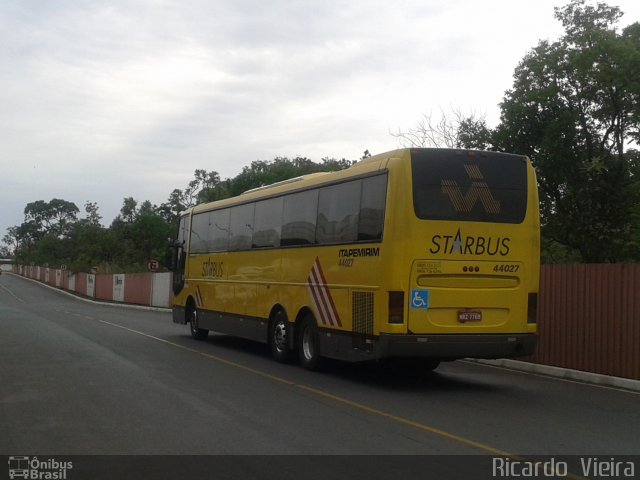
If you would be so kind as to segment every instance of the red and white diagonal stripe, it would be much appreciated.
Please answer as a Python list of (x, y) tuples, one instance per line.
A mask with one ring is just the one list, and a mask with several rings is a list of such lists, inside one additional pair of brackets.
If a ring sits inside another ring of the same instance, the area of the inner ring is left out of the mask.
[(202, 308), (203, 304), (203, 301), (201, 293), (200, 288), (201, 287), (197, 286), (195, 294), (196, 300), (196, 307), (198, 308)]
[(316, 257), (310, 274), (308, 278), (308, 290), (318, 313), (322, 324), (334, 326), (341, 326), (341, 322), (329, 289), (318, 257)]

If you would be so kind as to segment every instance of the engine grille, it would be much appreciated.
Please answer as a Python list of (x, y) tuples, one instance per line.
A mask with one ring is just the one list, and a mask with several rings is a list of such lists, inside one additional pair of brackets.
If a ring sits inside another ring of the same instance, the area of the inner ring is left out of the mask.
[(374, 309), (374, 297), (373, 292), (364, 292), (354, 291), (352, 294), (352, 318), (353, 324), (352, 329), (353, 333), (364, 335), (373, 335)]

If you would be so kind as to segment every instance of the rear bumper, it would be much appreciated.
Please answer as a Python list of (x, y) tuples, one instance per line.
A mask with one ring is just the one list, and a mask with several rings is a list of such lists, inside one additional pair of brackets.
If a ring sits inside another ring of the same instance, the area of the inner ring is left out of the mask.
[(443, 359), (454, 359), (470, 357), (487, 359), (520, 357), (530, 355), (534, 352), (537, 339), (536, 334), (501, 334), (449, 335), (445, 334), (439, 335), (400, 335), (380, 334), (379, 339), (379, 357), (431, 357)]

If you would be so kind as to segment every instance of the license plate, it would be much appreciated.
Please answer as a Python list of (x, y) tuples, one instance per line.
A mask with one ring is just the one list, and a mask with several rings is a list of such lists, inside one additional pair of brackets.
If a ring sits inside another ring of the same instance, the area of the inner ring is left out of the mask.
[(482, 321), (482, 312), (478, 311), (458, 311), (458, 321), (461, 323), (474, 322), (478, 322)]

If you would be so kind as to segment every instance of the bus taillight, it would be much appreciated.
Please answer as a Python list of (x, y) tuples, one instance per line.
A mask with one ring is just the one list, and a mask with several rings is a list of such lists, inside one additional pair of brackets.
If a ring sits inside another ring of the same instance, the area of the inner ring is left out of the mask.
[(400, 291), (389, 291), (389, 318), (388, 322), (392, 324), (400, 324), (404, 323), (404, 292)]

